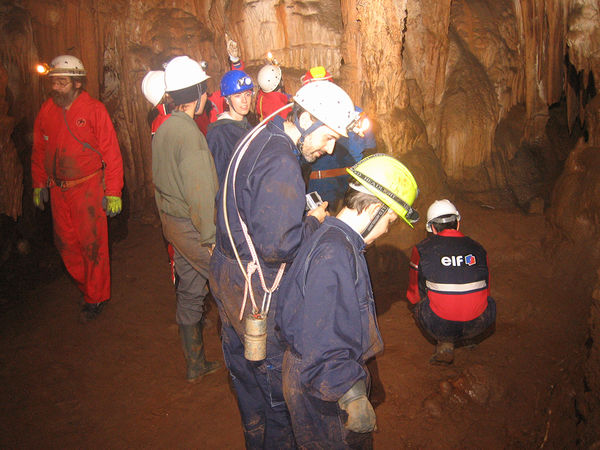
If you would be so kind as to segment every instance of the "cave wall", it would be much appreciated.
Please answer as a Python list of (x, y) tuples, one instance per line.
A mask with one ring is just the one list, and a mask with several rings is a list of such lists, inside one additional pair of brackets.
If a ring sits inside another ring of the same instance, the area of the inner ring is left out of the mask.
[[(153, 215), (149, 133), (146, 119), (149, 106), (141, 94), (140, 81), (148, 70), (157, 69), (173, 55), (184, 54), (208, 61), (212, 90), (227, 67), (224, 31), (238, 41), (248, 72), (254, 76), (265, 60), (266, 51), (271, 51), (282, 66), (287, 91), (293, 93), (300, 85), (299, 77), (310, 66), (323, 64), (374, 120), (379, 149), (397, 155), (413, 152), (420, 154), (433, 151), (442, 167), (445, 179), (434, 184), (424, 179), (424, 205), (441, 191), (446, 180), (454, 190), (484, 193), (496, 189), (515, 189), (520, 182), (512, 181), (511, 161), (524, 141), (544, 145), (549, 106), (559, 101), (565, 89), (566, 36), (570, 11), (577, 8), (575, 0), (422, 0), (342, 1), (222, 0), (126, 1), (72, 0), (60, 3), (52, 0), (12, 0), (2, 7), (4, 13), (30, 27), (20, 34), (31, 42), (30, 48), (17, 52), (14, 38), (4, 33), (2, 62), (7, 67), (17, 66), (21, 79), (7, 81), (10, 93), (24, 92), (26, 101), (11, 113), (32, 119), (45, 96), (41, 84), (30, 71), (33, 60), (49, 61), (59, 53), (72, 53), (82, 58), (88, 70), (88, 91), (106, 103), (116, 127), (124, 159), (127, 194), (133, 216)], [(582, 108), (573, 108), (578, 92), (569, 93), (571, 123), (584, 112)], [(535, 193), (522, 193), (522, 204), (532, 199)], [(507, 139), (506, 130), (511, 130), (513, 139)], [(587, 61), (584, 53), (576, 61)]]
[[(282, 66), (287, 93), (294, 93), (300, 85), (299, 77), (311, 66), (324, 65), (373, 120), (379, 150), (400, 156), (414, 172), (421, 191), (416, 207), (423, 211), (435, 197), (459, 194), (481, 200), (504, 198), (530, 212), (546, 212), (554, 238), (579, 245), (591, 255), (599, 255), (600, 219), (600, 96), (595, 95), (600, 74), (600, 7), (597, 0), (173, 0), (166, 2), (155, 0), (4, 0), (0, 10), (0, 213), (16, 219), (31, 207), (29, 161), (33, 120), (46, 95), (41, 79), (32, 71), (36, 62), (49, 61), (58, 54), (70, 53), (82, 58), (88, 72), (87, 90), (106, 104), (116, 127), (125, 165), (126, 205), (132, 217), (155, 221), (151, 168), (151, 146), (147, 117), (150, 107), (141, 93), (140, 82), (147, 70), (158, 69), (173, 56), (183, 54), (207, 61), (211, 91), (228, 68), (224, 31), (238, 42), (247, 71), (254, 77), (270, 50)], [(587, 374), (590, 392), (585, 400), (592, 410), (600, 388), (600, 312), (600, 279), (591, 295), (590, 347)], [(583, 125), (585, 136), (576, 144), (555, 138), (552, 108), (564, 100), (566, 124), (573, 134)], [(594, 271), (599, 261), (586, 258)], [(405, 249), (414, 242), (399, 243)]]

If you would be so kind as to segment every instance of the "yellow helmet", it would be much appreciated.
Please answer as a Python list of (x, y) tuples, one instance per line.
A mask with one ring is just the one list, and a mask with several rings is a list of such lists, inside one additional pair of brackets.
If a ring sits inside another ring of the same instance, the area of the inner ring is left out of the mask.
[(419, 213), (411, 207), (418, 195), (418, 189), (416, 181), (410, 171), (401, 162), (389, 155), (383, 154), (375, 154), (361, 160), (353, 166), (347, 169), (348, 173), (363, 187), (371, 194), (375, 196), (382, 202), (389, 207), (411, 227), (419, 220)]

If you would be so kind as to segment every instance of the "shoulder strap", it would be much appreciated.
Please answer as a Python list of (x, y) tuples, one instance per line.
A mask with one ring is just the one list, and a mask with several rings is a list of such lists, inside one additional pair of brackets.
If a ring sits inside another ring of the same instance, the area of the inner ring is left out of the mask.
[(100, 158), (102, 163), (102, 167), (104, 168), (105, 167), (105, 163), (100, 152), (94, 148), (89, 144), (85, 142), (83, 142), (79, 139), (77, 137), (71, 130), (68, 123), (66, 116), (66, 109), (62, 107), (63, 115), (63, 116), (67, 129), (73, 138), (78, 142), (85, 148), (90, 150), (96, 153)]

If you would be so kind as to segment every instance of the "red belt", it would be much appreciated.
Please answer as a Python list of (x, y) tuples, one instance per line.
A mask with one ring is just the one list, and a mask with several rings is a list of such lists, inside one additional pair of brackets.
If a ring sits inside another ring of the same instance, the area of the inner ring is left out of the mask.
[(342, 167), (344, 168), (340, 168), (324, 170), (312, 171), (310, 175), (310, 179), (320, 179), (340, 176), (349, 174), (346, 172), (347, 167)]
[(56, 186), (62, 189), (69, 189), (90, 179), (104, 170), (100, 169), (95, 172), (87, 176), (78, 179), (72, 180), (57, 180), (51, 177), (48, 180), (48, 187)]

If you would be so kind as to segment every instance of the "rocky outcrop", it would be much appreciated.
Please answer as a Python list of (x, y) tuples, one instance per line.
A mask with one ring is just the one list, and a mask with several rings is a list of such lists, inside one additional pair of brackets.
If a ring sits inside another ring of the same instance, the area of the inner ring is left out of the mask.
[[(82, 58), (88, 70), (88, 90), (107, 104), (116, 126), (126, 165), (126, 183), (134, 217), (152, 209), (152, 185), (150, 165), (150, 141), (146, 118), (149, 108), (140, 91), (140, 81), (147, 70), (157, 69), (171, 57), (182, 53), (208, 62), (211, 90), (228, 67), (223, 36), (225, 32), (238, 41), (247, 71), (254, 76), (270, 50), (281, 65), (288, 92), (292, 93), (300, 86), (299, 77), (309, 66), (324, 65), (374, 121), (379, 150), (399, 155), (418, 147), (431, 146), (453, 188), (467, 192), (482, 192), (506, 188), (513, 158), (522, 143), (544, 144), (549, 105), (558, 101), (563, 91), (565, 49), (569, 41), (569, 56), (581, 73), (581, 80), (594, 69), (585, 65), (593, 51), (594, 38), (589, 36), (589, 18), (598, 12), (594, 1), (526, 0), (519, 1), (427, 0), (380, 1), (206, 0), (162, 2), (82, 0), (60, 3), (49, 0), (23, 0), (25, 14), (30, 17), (29, 40), (35, 44), (25, 54), (48, 61), (57, 54), (70, 52)], [(496, 129), (517, 106), (523, 108), (523, 126), (512, 154), (497, 139)], [(31, 118), (43, 100), (39, 85), (33, 78), (23, 106)], [(583, 117), (582, 91), (567, 85), (570, 117)], [(565, 39), (568, 18), (570, 24), (569, 39)]]

